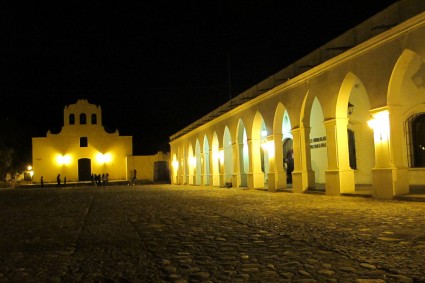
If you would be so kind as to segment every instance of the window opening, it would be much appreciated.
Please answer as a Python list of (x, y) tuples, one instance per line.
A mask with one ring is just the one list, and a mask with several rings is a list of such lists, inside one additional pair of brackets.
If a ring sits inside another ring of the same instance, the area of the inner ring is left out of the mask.
[(86, 137), (80, 137), (80, 147), (88, 147), (88, 138)]
[(74, 125), (75, 123), (75, 115), (74, 114), (70, 114), (69, 117), (69, 123), (70, 125)]
[(82, 113), (80, 115), (80, 123), (81, 125), (85, 125), (86, 123), (86, 114)]

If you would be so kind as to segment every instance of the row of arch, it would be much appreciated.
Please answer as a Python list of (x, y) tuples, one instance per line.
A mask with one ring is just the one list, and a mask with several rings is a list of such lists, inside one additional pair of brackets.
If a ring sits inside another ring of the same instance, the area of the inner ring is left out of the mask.
[[(379, 78), (361, 78), (349, 70), (336, 84), (316, 78), (298, 85), (297, 89), (305, 93), (298, 96), (293, 88), (290, 99), (284, 88), (262, 96), (217, 120), (209, 122), (209, 127), (203, 126), (171, 142), (172, 182), (178, 184), (242, 187), (275, 190), (289, 187), (285, 161), (288, 151), (293, 150), (294, 168), (292, 175), (292, 191), (301, 192), (323, 184), (327, 194), (332, 195), (355, 191), (357, 185), (371, 185), (375, 196), (386, 197), (407, 193), (411, 184), (424, 184), (425, 140), (423, 132), (425, 120), (425, 78), (422, 74), (425, 65), (422, 55), (406, 48), (389, 70), (383, 70)], [(348, 105), (355, 107), (353, 112), (348, 111)], [(383, 100), (385, 105), (379, 105)]]

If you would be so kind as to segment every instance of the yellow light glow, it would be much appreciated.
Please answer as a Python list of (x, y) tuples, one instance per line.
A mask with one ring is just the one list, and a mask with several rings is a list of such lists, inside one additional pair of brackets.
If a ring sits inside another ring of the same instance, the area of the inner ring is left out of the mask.
[(193, 168), (197, 167), (196, 166), (196, 157), (194, 156), (193, 155), (190, 159), (190, 163)]
[(106, 153), (105, 155), (104, 153), (104, 162), (107, 163), (111, 162), (112, 158), (112, 155), (110, 153)]
[(222, 164), (224, 161), (224, 151), (223, 150), (219, 150), (218, 157), (219, 160)]
[(60, 155), (60, 154), (56, 156), (56, 160), (59, 165), (69, 165), (71, 163), (71, 159), (70, 155)]
[(274, 147), (274, 142), (272, 141), (266, 141), (261, 144), (262, 149), (268, 153), (269, 158), (274, 157), (275, 148)]
[(32, 170), (32, 166), (30, 165), (28, 165), (27, 168), (28, 171)]
[(383, 110), (385, 111), (378, 112), (374, 114), (373, 113), (373, 118), (367, 122), (369, 127), (373, 129), (374, 133), (375, 141), (381, 141), (388, 140), (389, 134), (389, 114), (388, 110)]
[(179, 162), (176, 160), (175, 159), (172, 163), (173, 168), (176, 170), (177, 170), (179, 166)]
[(109, 153), (104, 154), (100, 153), (99, 153), (96, 155), (96, 159), (98, 163), (107, 163), (111, 162), (112, 158), (112, 155)]
[(272, 141), (268, 141), (267, 144), (267, 149), (269, 157), (270, 158), (274, 158), (275, 150), (274, 142)]

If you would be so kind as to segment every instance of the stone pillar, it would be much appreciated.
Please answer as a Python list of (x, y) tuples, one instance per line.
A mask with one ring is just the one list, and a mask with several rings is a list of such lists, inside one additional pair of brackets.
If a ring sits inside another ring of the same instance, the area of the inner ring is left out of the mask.
[(392, 198), (397, 195), (406, 194), (409, 192), (408, 172), (407, 167), (403, 165), (402, 156), (402, 145), (404, 136), (401, 112), (399, 106), (392, 106), (376, 109), (371, 111), (373, 118), (370, 124), (374, 132), (375, 156), (375, 166), (372, 171), (373, 196), (379, 198)]
[(249, 156), (249, 162), (248, 185), (248, 189), (261, 188), (265, 187), (264, 186), (264, 174), (261, 170), (261, 165), (260, 144), (260, 140), (254, 140), (250, 139), (252, 140), (248, 140)]
[(212, 186), (213, 184), (213, 173), (212, 175), (213, 170), (212, 153), (212, 149), (211, 151), (210, 149), (208, 158), (209, 162), (208, 164), (209, 166), (209, 172), (207, 178), (208, 178), (208, 182), (209, 186)]
[(219, 185), (220, 187), (224, 187), (225, 185), (225, 177), (224, 154), (224, 149), (222, 148), (220, 148), (219, 153), (220, 156), (219, 161)]
[(187, 163), (185, 158), (183, 156), (181, 160), (182, 170), (182, 180), (181, 184), (184, 185), (185, 185), (189, 184), (189, 178), (187, 168)]
[(220, 160), (219, 154), (220, 156), (219, 150), (213, 151), (212, 149), (211, 154), (211, 163), (212, 177), (211, 175), (212, 181), (212, 185), (216, 187), (219, 186), (220, 186)]
[(283, 153), (282, 138), (282, 134), (278, 134), (276, 135), (272, 135), (267, 138), (268, 146), (269, 161), (268, 184), (268, 191), (276, 191), (277, 189), (281, 189), (286, 187), (286, 175), (283, 169)]
[(202, 151), (200, 154), (199, 161), (199, 165), (201, 169), (200, 172), (201, 173), (200, 180), (200, 185), (205, 185), (206, 183), (206, 179), (204, 158), (204, 154)]
[(311, 160), (309, 142), (309, 138), (310, 128), (300, 127), (302, 128), (293, 129), (291, 132), (293, 136), (294, 163), (294, 170), (292, 174), (293, 190), (294, 193), (302, 193), (309, 188), (315, 188), (315, 177), (314, 172), (311, 168)]
[(232, 186), (233, 187), (239, 187), (241, 177), (240, 174), (240, 164), (239, 155), (240, 155), (238, 143), (236, 142), (232, 144), (233, 164)]
[(248, 172), (245, 171), (244, 166), (245, 168), (244, 151), (244, 144), (243, 142), (238, 144), (238, 170), (239, 174), (238, 179), (238, 187), (248, 187)]
[(339, 195), (342, 193), (355, 191), (354, 172), (350, 167), (349, 162), (349, 155), (347, 131), (348, 118), (341, 118), (325, 121), (327, 146), (328, 167), (325, 173), (326, 185), (326, 195)]

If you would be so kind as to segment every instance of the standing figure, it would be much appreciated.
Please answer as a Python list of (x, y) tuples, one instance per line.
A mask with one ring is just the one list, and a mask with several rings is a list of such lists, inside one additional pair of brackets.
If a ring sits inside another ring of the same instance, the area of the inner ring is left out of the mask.
[(287, 173), (286, 171), (287, 177), (287, 182), (288, 184), (292, 184), (292, 173), (294, 169), (294, 162), (293, 153), (293, 149), (290, 149), (287, 153), (286, 157), (287, 169)]
[(41, 187), (42, 188), (44, 188), (44, 180), (42, 175), (40, 179)]
[(132, 181), (132, 185), (134, 186), (136, 182), (137, 178), (137, 172), (135, 168), (134, 171)]
[(98, 174), (96, 176), (96, 182), (98, 187), (102, 186), (101, 185), (101, 176), (102, 175)]
[(60, 187), (61, 183), (60, 174), (58, 174), (57, 177), (57, 187)]

